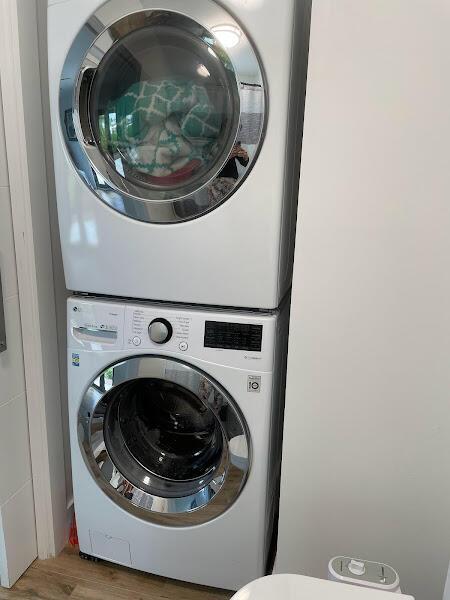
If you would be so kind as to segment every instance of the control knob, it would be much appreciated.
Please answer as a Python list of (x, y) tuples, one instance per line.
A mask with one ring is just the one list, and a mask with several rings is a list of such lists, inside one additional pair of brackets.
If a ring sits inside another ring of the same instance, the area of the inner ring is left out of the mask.
[(155, 318), (150, 324), (148, 330), (150, 339), (155, 343), (159, 344), (163, 344), (167, 342), (171, 339), (173, 332), (172, 326), (169, 321), (163, 318)]

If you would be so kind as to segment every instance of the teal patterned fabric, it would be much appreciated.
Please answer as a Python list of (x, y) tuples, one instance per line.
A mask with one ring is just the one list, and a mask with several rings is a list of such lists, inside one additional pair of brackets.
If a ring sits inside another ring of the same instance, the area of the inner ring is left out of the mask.
[(210, 157), (221, 128), (222, 118), (210, 101), (207, 90), (191, 81), (162, 80), (158, 82), (145, 81), (133, 84), (121, 98), (110, 103), (107, 109), (109, 114), (116, 113), (117, 139), (108, 143), (113, 146), (114, 153), (118, 150), (131, 167), (149, 175), (161, 177), (172, 174), (194, 160), (206, 163)]

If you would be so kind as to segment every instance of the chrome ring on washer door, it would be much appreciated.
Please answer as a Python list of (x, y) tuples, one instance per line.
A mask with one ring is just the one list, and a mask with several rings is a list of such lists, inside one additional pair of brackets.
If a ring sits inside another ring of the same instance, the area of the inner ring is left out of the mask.
[(198, 0), (189, 4), (189, 16), (185, 14), (185, 3), (180, 0), (165, 0), (163, 9), (154, 9), (154, 0), (109, 0), (96, 11), (74, 40), (64, 65), (60, 85), (60, 113), (62, 132), (70, 157), (82, 179), (102, 201), (130, 218), (153, 223), (172, 223), (193, 219), (214, 209), (231, 196), (249, 173), (260, 150), (265, 122), (265, 87), (263, 75), (257, 55), (241, 26), (215, 0)]
[(129, 512), (146, 520), (170, 526), (193, 526), (210, 521), (228, 509), (238, 497), (246, 481), (250, 466), (250, 439), (243, 417), (232, 399), (222, 387), (199, 369), (178, 360), (156, 356), (142, 356), (123, 360), (108, 367), (90, 384), (83, 398), (78, 415), (78, 435), (81, 450), (86, 463), (99, 486), (113, 501)]

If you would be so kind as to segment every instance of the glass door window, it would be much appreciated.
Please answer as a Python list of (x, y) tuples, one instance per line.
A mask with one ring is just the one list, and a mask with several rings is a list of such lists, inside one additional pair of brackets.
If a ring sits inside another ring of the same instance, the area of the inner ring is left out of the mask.
[[(116, 502), (127, 510), (145, 519), (175, 526), (199, 524), (212, 519), (228, 509), (240, 493), (247, 477), (250, 463), (250, 448), (248, 431), (239, 410), (233, 401), (220, 386), (198, 369), (174, 359), (144, 356), (122, 361), (106, 369), (92, 382), (85, 395), (79, 413), (79, 437), (81, 449), (90, 470), (98, 484)], [(236, 444), (239, 445), (239, 462), (234, 457)]]
[(89, 119), (96, 144), (105, 159), (120, 176), (138, 185), (146, 185), (152, 197), (179, 198), (198, 188), (216, 174), (228, 155), (234, 140), (239, 114), (239, 95), (234, 72), (231, 65), (223, 62), (202, 39), (176, 26), (165, 24), (164, 14), (154, 14), (152, 19), (143, 19), (143, 27), (129, 34), (114, 45), (99, 65), (92, 82), (89, 100)]
[(106, 446), (115, 465), (137, 486), (150, 493), (167, 497), (187, 496), (196, 493), (212, 480), (221, 463), (224, 447), (222, 429), (213, 412), (191, 392), (175, 383), (154, 379), (139, 379), (122, 385), (111, 393), (104, 425)]
[[(61, 87), (61, 110), (64, 117), (63, 131), (70, 154), (85, 183), (91, 187), (102, 200), (131, 217), (151, 222), (169, 223), (197, 217), (221, 204), (245, 178), (257, 156), (264, 125), (264, 83), (256, 54), (242, 30), (224, 10), (217, 6), (218, 14), (232, 23), (234, 38), (220, 36), (220, 26), (216, 34), (200, 25), (198, 21), (169, 10), (147, 10), (124, 16), (104, 29), (83, 55), (82, 49), (87, 37), (83, 29), (75, 41), (66, 62), (74, 72), (73, 63), (80, 61), (78, 76), (72, 75), (72, 94), (67, 79), (68, 67), (63, 70), (64, 83)], [(108, 4), (85, 26), (99, 28), (99, 19), (107, 13)], [(89, 163), (80, 154), (80, 146)], [(87, 165), (94, 173), (86, 173)]]

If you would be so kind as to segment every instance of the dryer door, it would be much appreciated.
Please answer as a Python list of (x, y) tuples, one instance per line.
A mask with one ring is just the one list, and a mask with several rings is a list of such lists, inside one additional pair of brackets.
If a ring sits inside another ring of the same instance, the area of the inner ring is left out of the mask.
[(188, 526), (207, 522), (227, 510), (240, 494), (248, 475), (250, 460), (250, 440), (243, 417), (232, 399), (222, 387), (200, 370), (181, 361), (155, 356), (143, 356), (128, 359), (113, 365), (100, 374), (91, 384), (85, 394), (79, 412), (79, 440), (82, 453), (92, 474), (102, 489), (120, 506), (144, 519), (171, 526)]
[[(178, 0), (164, 0), (165, 10), (154, 9), (154, 0), (135, 0), (129, 3), (118, 0), (108, 0), (89, 20), (75, 39), (65, 63), (61, 79), (60, 103), (62, 132), (73, 163), (86, 184), (108, 205), (131, 218), (154, 223), (171, 223), (192, 219), (212, 210), (231, 196), (249, 172), (260, 148), (264, 124), (265, 100), (263, 75), (255, 51), (239, 24), (221, 7), (212, 0), (199, 0), (189, 3)], [(184, 15), (188, 4), (189, 16)]]

